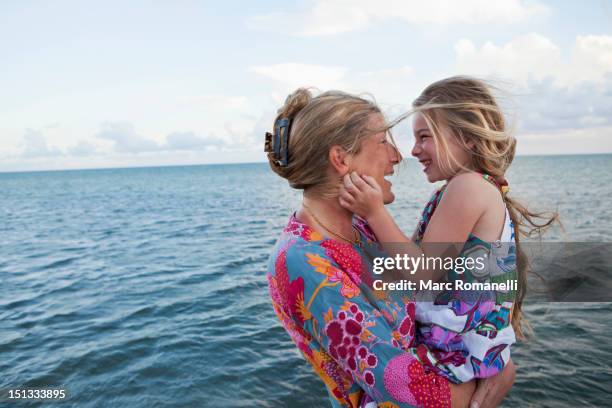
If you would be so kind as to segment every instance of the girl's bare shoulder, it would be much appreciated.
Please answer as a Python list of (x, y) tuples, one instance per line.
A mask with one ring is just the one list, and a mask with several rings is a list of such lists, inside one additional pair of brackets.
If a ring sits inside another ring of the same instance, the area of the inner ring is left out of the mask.
[(501, 197), (498, 189), (490, 182), (485, 180), (482, 174), (474, 172), (466, 172), (457, 175), (450, 179), (447, 186), (445, 194), (451, 198), (457, 200), (468, 200), (474, 205), (489, 205), (493, 199), (494, 201)]

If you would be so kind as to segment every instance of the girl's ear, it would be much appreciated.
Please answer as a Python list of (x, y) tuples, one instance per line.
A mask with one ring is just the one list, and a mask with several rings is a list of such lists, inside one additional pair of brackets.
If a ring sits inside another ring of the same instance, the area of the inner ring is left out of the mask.
[(352, 156), (345, 151), (341, 146), (335, 145), (330, 148), (329, 155), (329, 161), (333, 167), (336, 171), (342, 177), (349, 172)]
[(468, 140), (467, 139), (466, 144), (469, 149), (469, 150), (474, 151), (475, 146), (475, 142), (472, 140)]

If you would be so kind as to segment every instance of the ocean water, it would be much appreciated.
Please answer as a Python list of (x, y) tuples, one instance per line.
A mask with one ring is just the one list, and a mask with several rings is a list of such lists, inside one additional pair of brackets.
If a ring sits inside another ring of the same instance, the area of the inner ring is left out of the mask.
[[(0, 174), (0, 389), (48, 388), (65, 389), (68, 396), (62, 407), (149, 407), (153, 406), (236, 407), (316, 407), (329, 405), (323, 383), (314, 375), (276, 319), (269, 301), (265, 273), (266, 261), (278, 235), (301, 197), (264, 164), (203, 166)], [(518, 367), (517, 380), (504, 406), (609, 406), (612, 377), (612, 343), (607, 331), (612, 325), (612, 303), (537, 303), (524, 307), (535, 332), (532, 340), (514, 346), (513, 357)], [(553, 229), (546, 240), (612, 242), (612, 155), (517, 158), (510, 174), (511, 193), (537, 209), (555, 209), (561, 214), (565, 230)], [(390, 207), (401, 226), (412, 231), (422, 206), (433, 189), (423, 178), (415, 162), (407, 160), (394, 178), (395, 203)], [(2, 406), (42, 406), (38, 401), (4, 402)]]

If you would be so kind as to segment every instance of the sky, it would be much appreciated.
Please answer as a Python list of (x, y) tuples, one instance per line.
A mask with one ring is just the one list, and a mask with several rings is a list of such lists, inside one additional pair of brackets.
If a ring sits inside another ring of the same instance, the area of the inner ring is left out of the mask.
[[(419, 1), (403, 0), (247, 1), (48, 1), (16, 0), (0, 2), (0, 171), (16, 171), (246, 162), (264, 162), (263, 139), (286, 96), (298, 87), (313, 87), (319, 90), (337, 89), (372, 96), (390, 119), (408, 110), (411, 103), (430, 82), (460, 73), (487, 79), (503, 90), (498, 95), (518, 138), (518, 154), (612, 153), (612, 1), (435, 0)], [(394, 130), (400, 149), (408, 152), (412, 142), (409, 120)]]

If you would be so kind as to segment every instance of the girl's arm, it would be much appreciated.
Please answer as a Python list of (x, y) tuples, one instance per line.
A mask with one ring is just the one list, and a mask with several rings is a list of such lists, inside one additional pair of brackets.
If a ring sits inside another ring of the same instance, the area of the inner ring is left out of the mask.
[[(444, 243), (448, 245), (423, 245), (419, 247), (401, 231), (385, 207), (382, 197), (382, 191), (375, 179), (367, 175), (361, 176), (354, 172), (344, 177), (344, 184), (341, 188), (339, 200), (341, 205), (365, 219), (390, 257), (407, 255), (411, 257), (454, 257), (458, 256), (471, 231), (484, 213), (491, 198), (489, 194), (483, 193), (483, 187), (477, 175), (464, 174), (454, 177), (449, 183), (442, 199), (430, 221), (422, 243)], [(411, 274), (416, 279), (432, 279), (437, 280), (443, 276), (445, 270), (426, 270), (422, 268)]]

